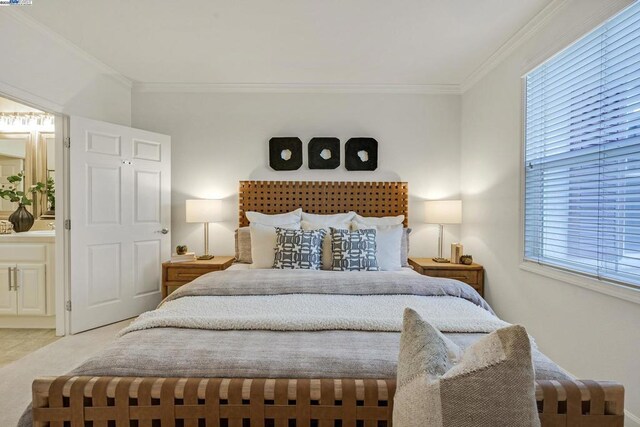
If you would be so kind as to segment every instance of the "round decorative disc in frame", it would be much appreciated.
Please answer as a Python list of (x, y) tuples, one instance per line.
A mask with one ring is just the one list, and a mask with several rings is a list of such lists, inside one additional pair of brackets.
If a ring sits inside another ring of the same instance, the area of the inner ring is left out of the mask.
[(309, 169), (336, 169), (340, 164), (340, 142), (338, 138), (334, 137), (313, 137), (308, 144), (308, 163)]
[(345, 166), (348, 171), (372, 171), (377, 169), (378, 157), (378, 142), (374, 138), (366, 137), (358, 137), (347, 140), (345, 148)]
[(302, 150), (302, 141), (297, 137), (272, 137), (269, 142), (269, 163), (271, 168), (278, 171), (287, 171), (299, 169), (302, 165), (302, 159), (303, 155)]

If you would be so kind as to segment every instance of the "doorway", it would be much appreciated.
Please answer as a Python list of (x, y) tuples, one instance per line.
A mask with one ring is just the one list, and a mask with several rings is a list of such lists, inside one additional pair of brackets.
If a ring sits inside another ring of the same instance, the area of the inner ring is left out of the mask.
[(62, 184), (57, 172), (57, 153), (57, 119), (56, 115), (4, 96), (0, 96), (0, 335), (4, 336), (1, 358), (5, 363), (46, 345), (65, 333), (64, 295), (58, 295), (65, 290), (61, 284), (57, 286), (56, 263), (58, 232), (56, 228), (56, 187)]
[[(11, 194), (32, 198), (22, 209), (33, 215), (34, 225), (26, 231), (9, 220), (11, 206), (6, 220), (12, 224), (11, 238), (0, 235), (0, 239), (18, 239), (25, 245), (16, 254), (26, 257), (29, 265), (19, 265), (11, 261), (3, 263), (3, 251), (12, 252), (0, 242), (0, 307), (3, 300), (13, 301), (25, 277), (32, 280), (44, 278), (50, 286), (41, 287), (35, 299), (46, 307), (45, 311), (30, 313), (39, 318), (27, 325), (17, 312), (0, 313), (0, 329), (10, 320), (22, 327), (55, 327), (57, 335), (73, 334), (136, 316), (155, 307), (161, 300), (161, 263), (170, 256), (171, 153), (169, 136), (77, 116), (70, 116), (44, 111), (5, 96), (13, 111), (21, 103), (26, 110), (5, 114), (7, 121), (25, 124), (45, 119), (54, 125), (31, 139), (40, 143), (31, 150), (40, 156), (8, 164), (6, 170), (11, 173), (23, 166), (34, 165), (44, 171), (44, 175), (22, 173), (7, 180), (8, 200), (20, 207), (20, 200)], [(37, 239), (49, 239), (45, 250), (40, 247)], [(35, 266), (40, 258), (46, 261)], [(16, 183), (25, 184), (18, 189)]]

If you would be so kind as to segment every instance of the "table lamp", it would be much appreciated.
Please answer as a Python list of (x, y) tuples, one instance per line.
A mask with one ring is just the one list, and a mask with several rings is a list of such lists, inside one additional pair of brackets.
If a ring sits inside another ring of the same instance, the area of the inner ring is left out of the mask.
[(209, 254), (209, 222), (216, 222), (221, 220), (221, 200), (203, 199), (191, 199), (186, 201), (186, 223), (204, 223), (204, 255), (198, 257), (199, 260), (209, 260), (215, 257)]
[(439, 225), (438, 252), (437, 258), (433, 258), (433, 261), (445, 263), (450, 260), (442, 257), (443, 247), (443, 228), (445, 224), (461, 224), (462, 220), (462, 200), (442, 200), (440, 201), (425, 201), (425, 217), (426, 223)]

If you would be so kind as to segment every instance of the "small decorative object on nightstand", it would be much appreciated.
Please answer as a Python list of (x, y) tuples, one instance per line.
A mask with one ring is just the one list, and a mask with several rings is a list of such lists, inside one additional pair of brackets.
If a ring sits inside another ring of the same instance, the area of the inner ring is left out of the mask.
[(480, 295), (484, 297), (484, 269), (482, 265), (474, 263), (468, 265), (462, 264), (439, 263), (430, 258), (409, 258), (409, 263), (417, 272), (428, 276), (455, 279), (466, 283), (474, 288)]
[(437, 258), (432, 258), (433, 261), (441, 263), (448, 263), (450, 260), (442, 257), (443, 249), (443, 226), (446, 224), (461, 224), (462, 220), (462, 200), (442, 200), (440, 201), (425, 201), (425, 217), (426, 223), (439, 225), (438, 254)]
[(186, 200), (186, 223), (204, 223), (204, 254), (198, 257), (199, 260), (209, 260), (215, 257), (209, 254), (209, 223), (218, 221), (220, 220), (221, 200), (199, 199), (193, 200)]
[(452, 243), (451, 246), (451, 253), (450, 262), (454, 264), (462, 264), (461, 260), (460, 260), (463, 254), (463, 246), (459, 243)]
[(198, 260), (190, 262), (186, 262), (176, 263), (166, 262), (162, 264), (162, 295), (163, 299), (169, 294), (178, 288), (207, 273), (214, 271), (219, 271), (224, 270), (231, 266), (235, 258), (231, 256), (218, 256), (213, 259), (207, 260)]

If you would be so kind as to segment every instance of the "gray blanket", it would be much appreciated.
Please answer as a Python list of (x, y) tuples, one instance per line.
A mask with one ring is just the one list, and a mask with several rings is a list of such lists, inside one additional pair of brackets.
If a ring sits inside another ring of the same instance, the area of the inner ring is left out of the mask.
[(412, 271), (352, 272), (297, 270), (261, 269), (229, 270), (204, 275), (169, 295), (165, 301), (169, 301), (189, 296), (271, 295), (296, 294), (381, 295), (453, 296), (467, 300), (493, 313), (492, 309), (471, 286), (456, 280), (424, 276)]
[[(215, 377), (319, 378), (395, 378), (400, 334), (393, 332), (327, 331), (303, 332), (253, 331), (214, 331), (194, 329), (165, 328), (131, 332), (118, 339), (99, 355), (88, 360), (71, 373), (77, 375)], [(542, 353), (533, 349), (537, 379), (568, 379), (566, 375)], [(485, 334), (446, 333), (447, 337), (464, 349)]]
[[(227, 331), (171, 328), (156, 328), (131, 332), (119, 338), (100, 354), (88, 360), (73, 371), (73, 375), (204, 377), (337, 378), (395, 378), (400, 333), (395, 332), (331, 331), (302, 332), (298, 331)], [(192, 296), (219, 295), (266, 295), (308, 293), (361, 295), (381, 295), (404, 294), (428, 296), (453, 296), (465, 299), (489, 311), (490, 307), (470, 286), (454, 280), (431, 278), (410, 272), (345, 273), (320, 271), (316, 272), (265, 270), (227, 271), (207, 274), (181, 288), (166, 299), (171, 300)], [(545, 356), (533, 349), (537, 379), (567, 379), (566, 374)], [(464, 349), (483, 334), (445, 334)], [(22, 418), (19, 427), (26, 427), (32, 425), (29, 409)]]

